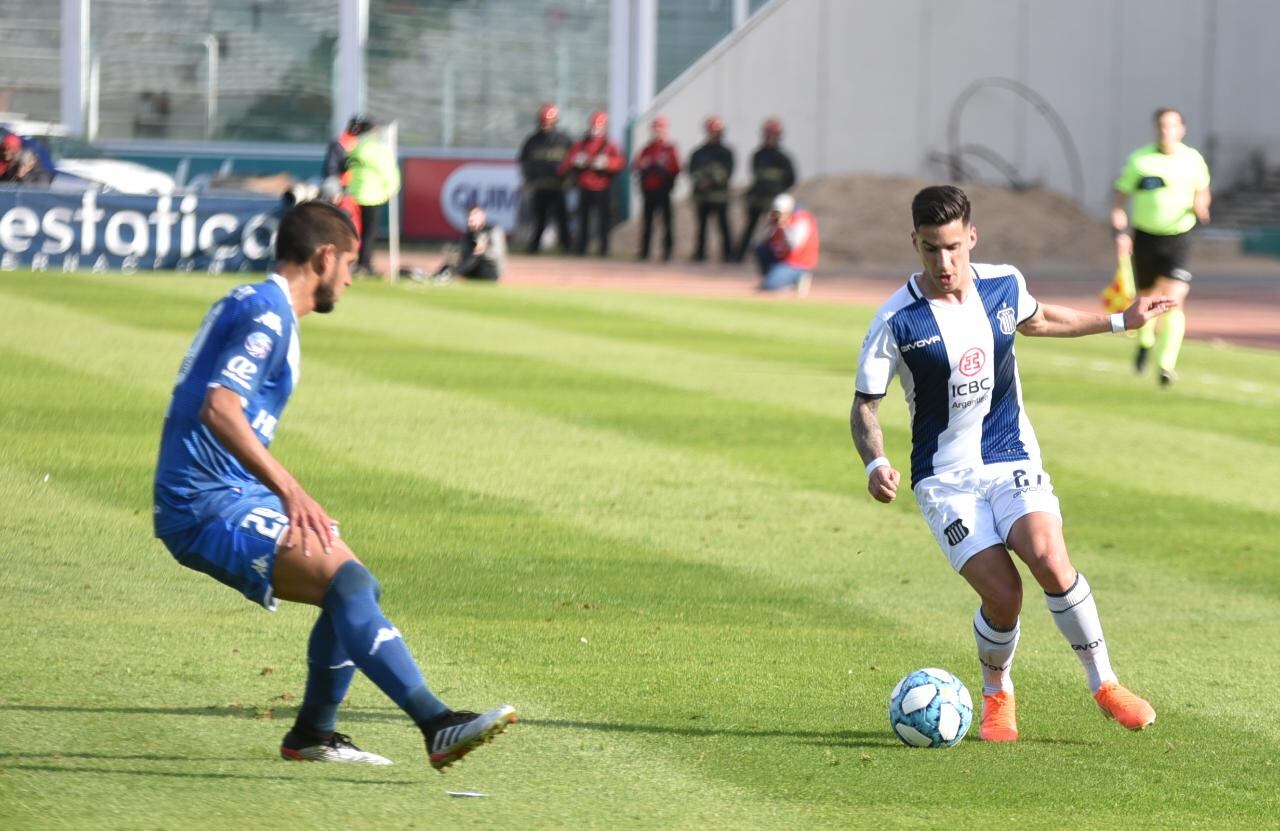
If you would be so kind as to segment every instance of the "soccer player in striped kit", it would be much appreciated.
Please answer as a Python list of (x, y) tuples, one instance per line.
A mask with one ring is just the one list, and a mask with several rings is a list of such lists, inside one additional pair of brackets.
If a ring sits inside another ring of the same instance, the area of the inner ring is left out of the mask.
[(983, 673), (982, 740), (1012, 741), (1018, 738), (1011, 667), (1018, 639), (1023, 586), (1009, 550), (1027, 564), (1058, 627), (1082, 663), (1091, 693), (1105, 715), (1136, 731), (1154, 722), (1156, 713), (1149, 703), (1120, 685), (1110, 663), (1098, 613), (1088, 581), (1071, 564), (1064, 541), (1060, 508), (1024, 407), (1014, 351), (1014, 335), (1069, 337), (1136, 329), (1176, 305), (1166, 297), (1140, 297), (1126, 311), (1109, 316), (1038, 303), (1028, 291), (1023, 275), (1013, 266), (970, 263), (970, 252), (978, 240), (967, 195), (954, 185), (924, 188), (912, 201), (913, 241), (923, 267), (878, 310), (861, 348), (851, 420), (852, 437), (866, 467), (869, 493), (884, 504), (896, 498), (901, 473), (886, 458), (877, 407), (897, 374), (906, 394), (912, 421), (911, 487), (922, 513), (942, 551), (982, 599), (972, 623)]

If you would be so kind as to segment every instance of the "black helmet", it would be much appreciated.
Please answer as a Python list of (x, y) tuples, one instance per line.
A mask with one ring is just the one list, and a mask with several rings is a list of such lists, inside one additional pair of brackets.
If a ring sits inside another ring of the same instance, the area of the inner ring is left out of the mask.
[(353, 135), (359, 135), (368, 131), (373, 127), (375, 122), (367, 115), (361, 114), (357, 114), (352, 116), (347, 125), (347, 131)]

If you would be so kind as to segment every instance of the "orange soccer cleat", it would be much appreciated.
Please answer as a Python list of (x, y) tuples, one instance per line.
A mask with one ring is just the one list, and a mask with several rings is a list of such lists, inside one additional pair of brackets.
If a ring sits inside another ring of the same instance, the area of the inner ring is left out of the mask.
[(1104, 682), (1094, 695), (1094, 699), (1107, 717), (1117, 721), (1126, 728), (1132, 730), (1141, 730), (1154, 722), (1157, 714), (1149, 703), (1116, 682)]
[(1014, 694), (1010, 692), (1002, 692), (990, 695), (984, 695), (980, 737), (983, 741), (996, 742), (1005, 742), (1016, 741), (1018, 737)]

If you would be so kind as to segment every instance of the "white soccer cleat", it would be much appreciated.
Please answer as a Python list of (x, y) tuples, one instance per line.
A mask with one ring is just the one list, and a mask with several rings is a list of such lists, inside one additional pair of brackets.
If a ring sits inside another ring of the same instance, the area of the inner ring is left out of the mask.
[(433, 720), (426, 741), (430, 762), (435, 769), (443, 770), (483, 743), (490, 741), (517, 720), (516, 710), (508, 704), (481, 714), (465, 711), (449, 711)]
[(352, 743), (349, 736), (335, 732), (328, 740), (315, 744), (307, 745), (296, 739), (290, 731), (284, 738), (280, 750), (282, 758), (292, 761), (307, 761), (352, 763), (374, 765), (392, 765), (390, 760), (377, 754), (364, 751)]

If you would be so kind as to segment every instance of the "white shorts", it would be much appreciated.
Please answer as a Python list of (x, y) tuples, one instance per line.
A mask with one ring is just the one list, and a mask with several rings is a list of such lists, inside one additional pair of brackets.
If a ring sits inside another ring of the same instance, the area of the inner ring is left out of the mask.
[(916, 500), (925, 519), (943, 552), (958, 573), (971, 556), (991, 546), (1006, 544), (1012, 526), (1021, 517), (1034, 512), (1046, 512), (1061, 520), (1060, 506), (1048, 474), (1037, 462), (1021, 461), (958, 469), (929, 477), (919, 482), (914, 489)]

